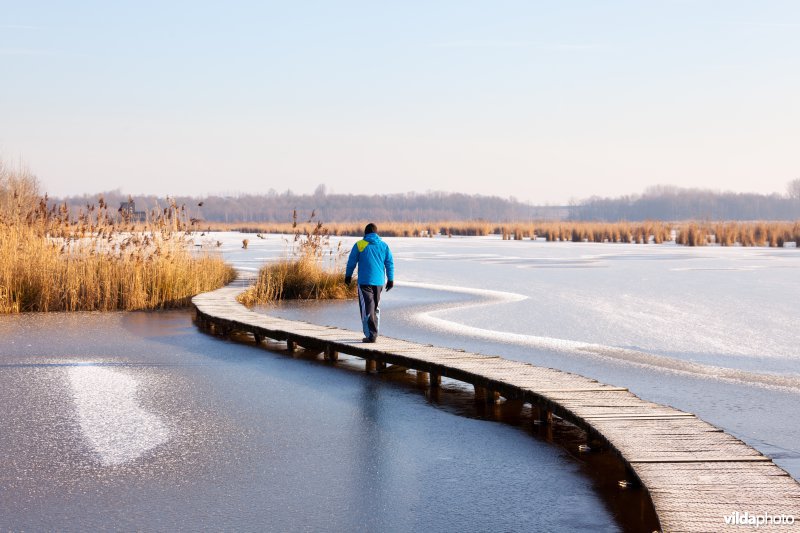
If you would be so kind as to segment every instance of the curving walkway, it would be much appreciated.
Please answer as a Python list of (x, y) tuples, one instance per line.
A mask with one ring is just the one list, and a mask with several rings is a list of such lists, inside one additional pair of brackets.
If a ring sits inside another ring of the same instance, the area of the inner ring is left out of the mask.
[(199, 327), (224, 335), (238, 332), (251, 334), (258, 345), (267, 338), (286, 342), (290, 352), (299, 346), (323, 352), (327, 360), (335, 362), (340, 352), (365, 359), (367, 372), (389, 364), (416, 370), (421, 377), (426, 374), (431, 387), (438, 387), (443, 376), (475, 385), (476, 395), (495, 402), (498, 396), (527, 403), (538, 408), (544, 422), (559, 417), (583, 429), (593, 444), (601, 444), (615, 451), (649, 493), (663, 532), (749, 531), (737, 522), (792, 514), (797, 524), (761, 524), (758, 531), (800, 531), (800, 485), (768, 458), (736, 438), (686, 412), (641, 399), (624, 388), (610, 386), (580, 375), (492, 356), (383, 337), (376, 344), (362, 344), (360, 332), (271, 317), (253, 312), (235, 300), (249, 280), (241, 279), (228, 286), (193, 298)]

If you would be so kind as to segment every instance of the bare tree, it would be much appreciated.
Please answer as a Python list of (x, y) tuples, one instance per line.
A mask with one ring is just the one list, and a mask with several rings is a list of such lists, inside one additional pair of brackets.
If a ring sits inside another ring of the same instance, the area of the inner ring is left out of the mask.
[(30, 208), (37, 202), (39, 194), (39, 184), (37, 179), (28, 168), (20, 162), (17, 168), (13, 168), (0, 159), (0, 215), (22, 212)]
[(787, 183), (787, 193), (790, 198), (800, 200), (800, 177)]

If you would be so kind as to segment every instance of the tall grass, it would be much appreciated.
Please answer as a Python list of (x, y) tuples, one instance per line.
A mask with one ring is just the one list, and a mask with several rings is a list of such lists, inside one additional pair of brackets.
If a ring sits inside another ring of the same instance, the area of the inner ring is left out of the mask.
[(676, 243), (691, 246), (703, 246), (709, 244), (716, 244), (720, 246), (759, 246), (782, 247), (788, 242), (800, 243), (800, 222), (776, 222), (755, 221), (751, 222), (693, 222), (681, 224), (676, 234)]
[(643, 244), (654, 243), (659, 244), (671, 240), (672, 225), (668, 223), (653, 221), (647, 221), (638, 223), (620, 222), (613, 223), (591, 222), (558, 222), (534, 224), (531, 231), (533, 238), (540, 237), (548, 241), (554, 241), (624, 243), (634, 243)]
[[(502, 236), (503, 240), (517, 240), (543, 238), (548, 241), (599, 242), (653, 242), (660, 243), (671, 239), (671, 224), (659, 222), (629, 223), (559, 222), (515, 222), (499, 224), (483, 221), (445, 221), (426, 223), (402, 222), (382, 222), (378, 224), (382, 236), (387, 237), (480, 236), (496, 234)], [(290, 223), (236, 224), (213, 223), (211, 227), (218, 230), (285, 234), (294, 232), (298, 227), (303, 231), (310, 231), (313, 226), (301, 224), (296, 227)], [(358, 223), (331, 223), (326, 225), (330, 235), (345, 236), (360, 236), (366, 222)]]
[(320, 221), (314, 221), (314, 212), (305, 225), (298, 225), (296, 210), (293, 214), (293, 240), (285, 258), (277, 262), (266, 265), (260, 269), (256, 283), (239, 296), (239, 302), (249, 306), (268, 303), (284, 299), (340, 299), (355, 298), (357, 289), (355, 282), (348, 286), (344, 284), (345, 275), (343, 261), (346, 250), (342, 250), (340, 241), (335, 249), (331, 247), (329, 230)]
[[(477, 236), (498, 235), (504, 240), (542, 239), (553, 242), (576, 242), (656, 244), (674, 241), (678, 244), (689, 246), (702, 246), (713, 244), (724, 246), (764, 246), (781, 247), (788, 242), (800, 242), (800, 222), (766, 222), (762, 221), (740, 222), (700, 222), (696, 221), (676, 222), (647, 221), (643, 222), (585, 222), (573, 221), (551, 222), (515, 222), (499, 224), (482, 221), (448, 221), (434, 223), (388, 222), (378, 223), (381, 235), (387, 237)], [(314, 230), (312, 225), (300, 225), (268, 223), (243, 225), (234, 223), (223, 224), (213, 223), (214, 229), (220, 230), (283, 234), (292, 233), (299, 228), (306, 232)], [(364, 223), (348, 223), (327, 224), (330, 235), (360, 236)]]
[[(496, 224), (482, 221), (442, 221), (438, 222), (379, 222), (380, 234), (384, 237), (432, 237), (436, 235), (451, 236), (485, 236), (496, 232), (497, 228)], [(204, 222), (209, 230), (224, 231), (237, 231), (253, 233), (294, 234), (298, 229), (304, 233), (312, 232), (316, 223), (306, 222), (266, 223), (234, 223)], [(370, 221), (355, 222), (325, 223), (325, 228), (329, 236), (362, 236), (365, 225)]]
[(120, 214), (108, 208), (102, 198), (74, 218), (69, 215), (65, 206), (48, 206), (47, 197), (38, 199), (15, 188), (21, 181), (29, 190), (36, 185), (34, 178), (0, 167), (3, 176), (0, 182), (0, 313), (14, 313), (30, 311), (96, 311), (162, 309), (186, 306), (195, 294), (220, 287), (235, 278), (235, 272), (219, 255), (192, 251), (191, 236), (184, 209), (171, 202), (165, 207), (152, 212), (148, 221), (137, 231), (131, 232), (131, 223)]

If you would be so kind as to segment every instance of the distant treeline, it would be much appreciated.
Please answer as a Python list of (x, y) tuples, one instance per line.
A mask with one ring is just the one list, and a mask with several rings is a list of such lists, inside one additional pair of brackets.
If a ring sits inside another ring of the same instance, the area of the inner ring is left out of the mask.
[[(565, 207), (539, 207), (500, 197), (437, 192), (376, 195), (327, 194), (320, 191), (314, 194), (301, 195), (288, 192), (284, 193), (271, 192), (263, 195), (216, 196), (199, 197), (177, 196), (173, 198), (178, 205), (185, 205), (191, 217), (210, 222), (290, 222), (295, 209), (302, 219), (315, 212), (317, 220), (343, 222), (373, 220), (407, 222), (424, 222), (446, 220), (479, 220), (504, 221), (566, 218), (569, 214)], [(99, 195), (95, 194), (56, 199), (55, 202), (66, 202), (74, 211), (95, 202)], [(148, 211), (157, 205), (165, 205), (165, 198), (138, 195), (133, 197), (137, 210)], [(117, 206), (129, 200), (129, 196), (117, 190), (101, 193), (108, 205)]]
[[(499, 222), (563, 220), (580, 221), (644, 221), (717, 220), (736, 221), (759, 220), (800, 220), (800, 193), (760, 195), (659, 186), (647, 189), (643, 194), (608, 198), (593, 197), (567, 206), (534, 206), (511, 198), (438, 192), (373, 195), (326, 194), (322, 186), (313, 194), (278, 193), (274, 191), (261, 195), (217, 196), (198, 197), (178, 196), (173, 198), (179, 206), (183, 205), (192, 218), (209, 222), (270, 222), (281, 223), (290, 221), (295, 209), (302, 218), (316, 212), (316, 219), (326, 222), (352, 222), (369, 220), (391, 222), (479, 221)], [(133, 198), (137, 210), (148, 211), (156, 206), (165, 204), (165, 198), (138, 195)], [(59, 202), (66, 202), (75, 211), (95, 202), (100, 194), (55, 199)], [(111, 207), (129, 201), (129, 196), (117, 190), (101, 194)]]
[(633, 221), (656, 220), (667, 221), (690, 220), (722, 220), (735, 221), (758, 220), (794, 220), (800, 218), (800, 198), (790, 194), (785, 196), (777, 194), (766, 195), (712, 191), (706, 190), (661, 186), (648, 189), (644, 194), (611, 198), (601, 198), (595, 197), (585, 200), (579, 205), (570, 207), (569, 219), (584, 221), (617, 221), (622, 220)]

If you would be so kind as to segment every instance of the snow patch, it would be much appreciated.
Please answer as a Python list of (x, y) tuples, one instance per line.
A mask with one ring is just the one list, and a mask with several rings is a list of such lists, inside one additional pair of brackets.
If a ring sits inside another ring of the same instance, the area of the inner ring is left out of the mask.
[(81, 365), (68, 369), (68, 376), (82, 433), (98, 455), (102, 464), (109, 466), (119, 465), (133, 460), (170, 439), (170, 432), (167, 426), (155, 415), (141, 408), (136, 402), (136, 392), (139, 382), (122, 372), (91, 365)]

